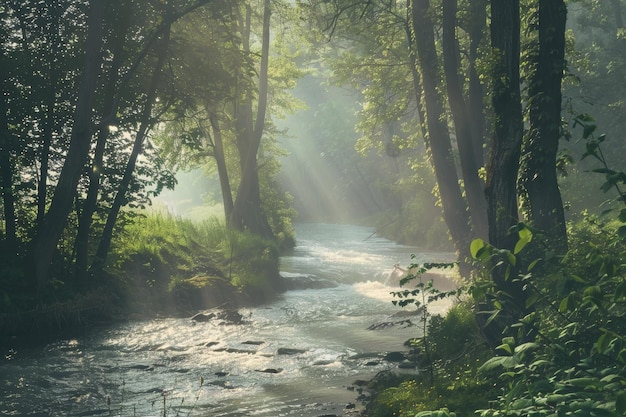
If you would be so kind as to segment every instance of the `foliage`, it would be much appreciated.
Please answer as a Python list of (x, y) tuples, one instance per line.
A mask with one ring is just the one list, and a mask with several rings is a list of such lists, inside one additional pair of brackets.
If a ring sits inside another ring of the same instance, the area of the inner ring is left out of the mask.
[(468, 417), (473, 415), (473, 410), (484, 407), (492, 394), (488, 394), (494, 385), (485, 378), (476, 376), (477, 369), (490, 353), (481, 339), (473, 315), (470, 303), (460, 303), (448, 311), (445, 316), (432, 316), (427, 326), (428, 338), (430, 345), (432, 365), (438, 377), (432, 382), (427, 373), (406, 376), (400, 381), (383, 381), (382, 387), (373, 386), (381, 390), (367, 408), (367, 416), (375, 417), (398, 416), (409, 417), (418, 416), (442, 416), (455, 415), (459, 417)]
[[(494, 356), (484, 349), (480, 368), (468, 358), (462, 358), (459, 370), (466, 366), (465, 373), (459, 373), (454, 384), (472, 384), (479, 385), (479, 381), (491, 381), (488, 389), (473, 393), (488, 405), (460, 409), (473, 415), (473, 409), (482, 417), (537, 416), (601, 416), (616, 417), (626, 414), (626, 243), (621, 234), (625, 223), (621, 209), (616, 219), (609, 221), (594, 215), (588, 215), (568, 229), (571, 247), (559, 264), (546, 262), (551, 256), (548, 249), (529, 244), (534, 240), (533, 231), (521, 222), (511, 230), (518, 238), (513, 250), (498, 249), (479, 239), (472, 242), (471, 253), (483, 266), (484, 278), (477, 279), (469, 289), (474, 304), (488, 303), (493, 309), (478, 312), (486, 317), (480, 320), (483, 334), (488, 323), (498, 321), (518, 307), (508, 294), (492, 282), (491, 275), (496, 270), (503, 275), (505, 281), (520, 283), (525, 292), (525, 306), (529, 313), (510, 324)], [(440, 397), (430, 395), (447, 376), (440, 372), (434, 384), (427, 386), (425, 380), (409, 381), (384, 391), (373, 402), (373, 415), (413, 415), (422, 409), (426, 415), (444, 411), (444, 407), (459, 414), (453, 402), (459, 393), (457, 389)], [(466, 343), (478, 332), (468, 326), (470, 311), (453, 307), (445, 318), (430, 317), (427, 340), (432, 353), (429, 357), (437, 363), (439, 351), (454, 356), (448, 347)], [(588, 154), (601, 163), (602, 167), (594, 171), (606, 176), (604, 190), (616, 189), (619, 201), (624, 200), (620, 187), (622, 174), (609, 168), (600, 151), (601, 141), (592, 139), (593, 128), (587, 127)], [(454, 362), (442, 361), (438, 369), (455, 369)], [(591, 120), (583, 118), (577, 121), (585, 126)]]
[(111, 257), (105, 270), (109, 278), (107, 291), (115, 294), (120, 300), (120, 307), (142, 315), (156, 312), (171, 314), (192, 313), (194, 309), (209, 308), (232, 302), (248, 301), (246, 294), (254, 294), (256, 301), (267, 300), (277, 292), (278, 252), (274, 244), (248, 234), (235, 232), (227, 228), (223, 220), (211, 218), (198, 223), (173, 216), (167, 213), (143, 212), (124, 228), (119, 238), (114, 241)]
[(368, 406), (368, 416), (422, 416), (471, 416), (473, 410), (487, 404), (485, 393), (490, 388), (487, 379), (475, 377), (477, 368), (487, 357), (488, 351), (480, 336), (470, 304), (466, 302), (461, 302), (452, 307), (444, 316), (431, 316), (428, 312), (428, 304), (434, 301), (450, 297), (458, 297), (462, 290), (442, 291), (435, 288), (432, 280), (428, 281), (426, 273), (433, 269), (452, 268), (455, 264), (414, 264), (410, 266), (409, 274), (401, 281), (401, 285), (413, 287), (393, 293), (399, 299), (392, 302), (403, 307), (413, 305), (419, 310), (422, 335), (410, 340), (406, 343), (418, 357), (417, 362), (419, 373), (415, 375), (407, 375), (401, 382), (383, 381), (381, 390)]
[[(484, 363), (480, 370), (487, 373), (496, 369), (503, 370), (500, 376), (505, 392), (491, 408), (479, 411), (481, 416), (555, 415), (614, 416), (623, 415), (626, 405), (624, 391), (626, 384), (625, 364), (626, 344), (624, 321), (626, 306), (623, 259), (616, 259), (598, 249), (598, 242), (588, 241), (578, 248), (581, 258), (573, 259), (568, 257), (552, 279), (543, 282), (531, 274), (521, 277), (534, 296), (528, 298), (541, 307), (533, 318), (526, 317), (516, 325), (527, 330), (530, 325), (537, 334), (535, 341), (512, 337), (505, 337), (497, 350), (501, 353)], [(581, 269), (589, 273), (580, 276)], [(527, 331), (519, 335), (528, 335)]]

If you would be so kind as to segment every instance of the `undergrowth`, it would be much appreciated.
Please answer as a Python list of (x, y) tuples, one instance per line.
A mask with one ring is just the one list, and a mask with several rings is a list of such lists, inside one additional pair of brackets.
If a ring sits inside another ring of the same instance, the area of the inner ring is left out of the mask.
[(252, 235), (229, 230), (222, 221), (211, 219), (198, 223), (161, 213), (143, 215), (127, 227), (114, 246), (108, 272), (117, 277), (126, 296), (133, 298), (135, 305), (134, 311), (151, 311), (158, 305), (167, 312), (176, 312), (181, 309), (207, 308), (224, 303), (248, 302), (245, 294), (254, 294), (262, 301), (276, 292), (278, 283), (278, 251), (276, 244)]
[[(402, 381), (386, 381), (370, 404), (368, 416), (433, 417), (479, 416), (484, 417), (620, 417), (626, 415), (626, 207), (626, 173), (610, 169), (600, 148), (605, 135), (594, 137), (595, 123), (587, 116), (580, 116), (575, 123), (584, 128), (583, 137), (587, 145), (583, 158), (594, 158), (601, 166), (593, 171), (604, 175), (603, 192), (615, 191), (618, 197), (611, 200), (604, 217), (586, 214), (568, 229), (569, 251), (562, 259), (557, 259), (541, 242), (541, 235), (522, 222), (511, 230), (519, 238), (513, 250), (497, 248), (479, 239), (471, 243), (471, 254), (480, 265), (481, 273), (468, 289), (470, 296), (466, 303), (452, 308), (444, 318), (430, 318), (423, 340), (429, 346), (428, 361), (421, 366), (426, 372)], [(483, 329), (493, 323), (502, 330), (501, 344), (492, 350), (476, 342), (483, 334), (472, 318), (478, 315)], [(503, 272), (504, 280), (524, 290), (524, 314), (516, 317), (520, 310), (518, 301), (493, 283), (491, 277), (494, 270)], [(460, 346), (475, 346), (472, 351), (463, 350)], [(489, 307), (479, 309), (468, 305)]]

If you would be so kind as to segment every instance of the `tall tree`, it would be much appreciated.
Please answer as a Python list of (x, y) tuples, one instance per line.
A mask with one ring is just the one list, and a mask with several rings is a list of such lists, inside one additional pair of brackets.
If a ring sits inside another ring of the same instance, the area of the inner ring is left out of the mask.
[(103, 0), (92, 0), (89, 5), (88, 20), (88, 33), (85, 45), (85, 60), (82, 77), (77, 99), (70, 145), (50, 207), (47, 213), (42, 227), (36, 237), (32, 257), (36, 287), (40, 293), (47, 284), (49, 267), (58, 241), (64, 228), (67, 217), (71, 210), (77, 186), (89, 153), (92, 134), (92, 114), (94, 106), (96, 89), (102, 60), (101, 51), (103, 40), (103, 18), (105, 7)]
[(428, 135), (427, 139), (436, 176), (445, 220), (459, 255), (462, 276), (469, 276), (469, 266), (465, 263), (469, 255), (469, 246), (471, 239), (470, 221), (466, 202), (461, 193), (455, 164), (452, 151), (452, 146), (448, 129), (444, 116), (445, 112), (443, 101), (439, 92), (440, 82), (439, 60), (437, 55), (434, 32), (429, 0), (413, 0), (412, 7), (412, 18), (419, 65), (422, 78), (423, 97), (425, 103)]
[[(264, 237), (273, 238), (273, 233), (261, 204), (257, 154), (260, 147), (264, 130), (268, 96), (268, 77), (270, 34), (270, 21), (271, 13), (270, 0), (265, 0), (263, 7), (263, 16), (261, 56), (256, 116), (253, 121), (252, 90), (244, 89), (242, 102), (235, 103), (236, 109), (237, 143), (240, 154), (241, 164), (241, 178), (229, 223), (233, 227), (238, 230), (246, 230)], [(243, 46), (244, 53), (250, 54), (250, 28), (251, 8), (247, 6), (244, 18), (241, 23)]]
[(519, 0), (491, 0), (491, 43), (494, 62), (492, 77), (492, 103), (494, 115), (494, 133), (487, 173), (486, 195), (488, 203), (489, 240), (492, 245), (501, 248), (513, 249), (516, 239), (508, 233), (510, 228), (518, 223), (518, 205), (516, 188), (523, 130), (520, 84), (520, 11)]
[[(105, 149), (109, 135), (109, 125), (100, 125), (97, 134), (91, 169), (89, 171), (89, 183), (86, 196), (81, 208), (75, 242), (75, 283), (80, 286), (85, 284), (87, 269), (88, 269), (89, 243), (93, 219), (97, 206), (101, 180), (103, 174)], [(102, 114), (102, 118), (116, 112), (116, 101), (117, 85), (119, 81), (119, 73), (123, 58), (122, 54), (127, 30), (124, 19), (120, 19), (122, 23), (121, 27), (117, 25), (113, 30), (111, 52), (113, 56), (107, 75), (107, 82), (104, 94)]]
[[(492, 102), (495, 121), (494, 132), (489, 163), (487, 169), (487, 181), (486, 194), (488, 203), (489, 243), (497, 248), (513, 250), (518, 238), (510, 229), (518, 223), (518, 210), (517, 181), (523, 131), (523, 126), (520, 84), (520, 0), (491, 0), (491, 44), (493, 56), (492, 81)], [(505, 262), (497, 262), (490, 272), (496, 288), (508, 301), (506, 312), (490, 323), (485, 318), (484, 314), (478, 316), (486, 339), (494, 347), (499, 345), (504, 330), (524, 316), (527, 310), (526, 303), (526, 294), (522, 283), (512, 278), (514, 274), (509, 274)], [(490, 310), (494, 309), (492, 305), (480, 306), (480, 308)]]
[(562, 135), (561, 109), (562, 97), (561, 89), (565, 65), (565, 35), (567, 8), (563, 0), (538, 0), (537, 26), (538, 36), (537, 50), (531, 57), (532, 74), (529, 80), (529, 129), (523, 148), (521, 174), (521, 184), (527, 196), (532, 224), (546, 235), (549, 245), (559, 254), (564, 254), (567, 249), (567, 237), (563, 204), (558, 182), (556, 164), (559, 141)]
[(224, 143), (219, 123), (219, 119), (215, 111), (207, 108), (209, 115), (209, 120), (213, 134), (213, 145), (214, 155), (216, 162), (223, 202), (225, 219), (230, 219), (233, 212), (233, 199), (226, 161), (224, 147)]
[(156, 47), (157, 51), (157, 59), (149, 85), (146, 94), (145, 101), (140, 119), (140, 125), (134, 140), (132, 150), (130, 154), (121, 180), (117, 187), (115, 198), (108, 214), (105, 226), (99, 241), (98, 247), (92, 267), (94, 272), (98, 272), (104, 267), (109, 251), (115, 226), (121, 209), (126, 203), (130, 184), (133, 178), (137, 161), (141, 153), (149, 131), (158, 119), (154, 117), (153, 109), (157, 100), (157, 92), (162, 76), (162, 72), (166, 62), (168, 49), (170, 41), (170, 26), (165, 27), (165, 32)]
[[(456, 31), (457, 25), (457, 0), (443, 0), (443, 35), (442, 42), (444, 71), (447, 88), (448, 101), (452, 116), (460, 160), (461, 169), (474, 235), (483, 238), (487, 237), (488, 229), (486, 211), (486, 200), (484, 194), (484, 186), (477, 172), (482, 165), (482, 161), (475, 151), (475, 143), (482, 143), (482, 126), (474, 127), (474, 123), (479, 125), (482, 119), (474, 120), (470, 111), (469, 103), (466, 101), (461, 73), (458, 39)], [(472, 90), (473, 95), (480, 93)], [(476, 139), (474, 135), (481, 135)]]
[(4, 255), (11, 259), (15, 258), (17, 246), (15, 202), (15, 197), (13, 187), (13, 179), (14, 173), (12, 153), (13, 135), (9, 128), (8, 112), (9, 104), (7, 101), (9, 96), (8, 88), (9, 80), (9, 61), (3, 50), (0, 53), (0, 160), (0, 187), (2, 195), (2, 200), (4, 219), (5, 245), (2, 248)]

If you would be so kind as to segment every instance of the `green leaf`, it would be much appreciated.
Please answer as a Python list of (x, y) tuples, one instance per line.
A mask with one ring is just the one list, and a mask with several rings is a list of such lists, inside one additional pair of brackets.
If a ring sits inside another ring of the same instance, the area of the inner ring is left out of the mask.
[(620, 226), (617, 231), (618, 236), (622, 239), (626, 239), (626, 225), (622, 226)]
[(593, 169), (592, 172), (606, 174), (614, 174), (617, 172), (608, 168), (596, 168), (598, 169)]
[(600, 300), (602, 297), (602, 289), (597, 285), (587, 287), (584, 291), (583, 294), (584, 297), (589, 297), (595, 300)]
[(622, 391), (617, 394), (615, 406), (616, 406), (616, 412), (620, 415), (625, 415), (626, 413), (626, 392)]
[(525, 351), (535, 350), (541, 347), (538, 343), (531, 342), (527, 342), (520, 345), (515, 348), (514, 352), (517, 354), (521, 354), (527, 352)]
[(607, 333), (603, 333), (598, 339), (596, 343), (596, 348), (599, 353), (603, 354), (608, 346), (609, 342)]
[(510, 252), (507, 251), (506, 254), (508, 262), (510, 265), (515, 266), (516, 264), (516, 258), (514, 254)]
[(564, 381), (565, 384), (570, 386), (588, 389), (597, 387), (599, 382), (596, 378), (590, 377), (582, 377), (578, 378), (574, 378)]
[(479, 259), (478, 254), (481, 249), (485, 248), (486, 244), (485, 243), (482, 239), (478, 238), (472, 241), (470, 245), (470, 252), (472, 257), (476, 259)]
[(538, 263), (543, 259), (539, 258), (530, 263), (527, 269), (528, 272), (530, 272), (537, 264)]
[(569, 398), (565, 395), (561, 394), (551, 394), (553, 395), (549, 395), (546, 397), (546, 401), (548, 405), (556, 405), (560, 403), (564, 402)]
[(618, 301), (624, 299), (626, 296), (626, 281), (622, 281), (617, 287), (615, 290), (613, 297), (613, 301)]
[(570, 310), (573, 305), (573, 298), (572, 294), (569, 294), (568, 296), (563, 299), (559, 305), (559, 312), (564, 313)]
[(504, 369), (509, 369), (517, 365), (517, 361), (511, 356), (498, 356), (491, 358), (484, 363), (478, 370), (479, 373), (486, 372), (503, 367)]
[(526, 299), (525, 306), (527, 309), (534, 305), (538, 300), (539, 298), (539, 294), (535, 293), (533, 293)]
[(500, 349), (505, 351), (510, 354), (513, 354), (513, 351), (510, 345), (505, 343), (500, 345), (496, 348), (496, 350)]
[(626, 209), (621, 209), (619, 214), (618, 219), (622, 222), (626, 223)]
[(530, 242), (522, 239), (519, 239), (516, 243), (516, 244), (513, 251), (514, 254), (517, 254), (522, 251), (525, 246)]

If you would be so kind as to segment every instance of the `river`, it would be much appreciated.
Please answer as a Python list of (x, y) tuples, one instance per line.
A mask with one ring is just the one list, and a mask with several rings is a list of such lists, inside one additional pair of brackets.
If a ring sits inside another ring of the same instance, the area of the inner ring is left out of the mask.
[[(398, 366), (382, 359), (385, 352), (402, 350), (404, 341), (419, 334), (418, 326), (391, 326), (369, 331), (371, 325), (386, 322), (400, 309), (391, 303), (390, 288), (382, 284), (395, 264), (408, 265), (414, 253), (419, 261), (451, 261), (451, 253), (422, 252), (375, 236), (372, 229), (352, 225), (300, 224), (296, 228), (298, 244), (291, 254), (281, 257), (281, 272), (292, 277), (307, 276), (335, 281), (340, 285), (332, 288), (289, 291), (272, 304), (240, 310), (246, 318), (242, 325), (221, 325), (217, 322), (198, 323), (187, 319), (170, 318), (141, 321), (95, 329), (80, 338), (57, 341), (42, 348), (7, 353), (0, 363), (0, 415), (31, 416), (296, 416), (307, 417), (341, 415), (356, 402), (355, 381), (370, 378), (380, 371)], [(431, 313), (444, 312), (447, 302), (431, 305)]]

